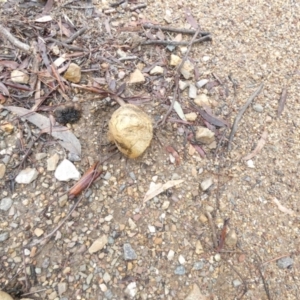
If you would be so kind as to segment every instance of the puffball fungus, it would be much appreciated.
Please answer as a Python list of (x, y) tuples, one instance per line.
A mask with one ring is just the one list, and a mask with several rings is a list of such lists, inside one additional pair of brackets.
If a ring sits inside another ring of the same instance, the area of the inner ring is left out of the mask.
[(131, 104), (126, 104), (119, 107), (113, 114), (109, 122), (109, 128), (108, 137), (110, 141), (115, 143), (118, 149), (129, 158), (135, 158), (141, 155), (146, 149), (149, 146), (153, 136), (153, 128), (151, 120), (149, 116), (136, 106)]

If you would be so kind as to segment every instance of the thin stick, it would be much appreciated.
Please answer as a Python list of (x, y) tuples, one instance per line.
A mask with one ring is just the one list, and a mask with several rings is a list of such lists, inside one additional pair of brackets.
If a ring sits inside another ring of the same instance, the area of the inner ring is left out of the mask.
[(27, 293), (20, 295), (23, 296), (21, 297), (30, 295), (44, 291), (48, 290), (47, 289), (47, 288), (43, 289), (42, 289), (35, 291)]
[(231, 144), (233, 140), (233, 138), (237, 130), (239, 121), (240, 121), (244, 113), (248, 107), (252, 102), (259, 94), (261, 91), (263, 87), (263, 83), (261, 83), (257, 90), (253, 93), (241, 109), (236, 117), (233, 125), (231, 131), (229, 138), (228, 145), (228, 151), (232, 150), (231, 149)]
[(78, 51), (82, 51), (82, 52), (85, 50), (76, 46), (70, 45), (60, 41), (53, 38), (45, 38), (45, 41), (50, 41), (62, 46), (63, 46), (68, 49), (71, 50)]
[(72, 43), (75, 39), (84, 33), (88, 28), (89, 27), (84, 27), (82, 28), (76, 32), (70, 37), (62, 42), (64, 42), (64, 43), (68, 44)]
[(15, 37), (4, 27), (0, 24), (0, 34), (4, 37), (12, 44), (23, 51), (27, 53), (31, 53), (31, 47), (28, 45), (22, 42)]
[(155, 127), (157, 127), (163, 125), (173, 109), (174, 105), (176, 101), (178, 89), (179, 83), (179, 77), (178, 73), (175, 77), (175, 87), (173, 95), (173, 98), (170, 106), (168, 110), (161, 121), (159, 121)]
[(260, 267), (264, 266), (264, 265), (274, 261), (276, 261), (282, 258), (290, 256), (290, 254), (285, 254), (287, 255), (283, 255), (270, 260), (265, 262), (260, 265)]
[[(152, 44), (160, 45), (164, 45), (169, 46), (167, 45), (179, 46), (181, 45), (186, 46), (190, 45), (190, 42), (186, 42), (184, 41), (180, 42), (174, 41), (167, 41), (153, 40), (149, 40), (151, 41), (146, 41), (141, 43), (141, 45), (154, 45)], [(207, 35), (193, 41), (193, 43), (197, 43), (207, 41), (211, 41), (212, 39), (213, 38), (209, 35)]]
[[(184, 29), (174, 28), (166, 26), (162, 26), (149, 24), (142, 24), (143, 27), (147, 29), (152, 29), (168, 31), (177, 33), (190, 34), (194, 34), (197, 32), (194, 30)], [(205, 36), (210, 35), (210, 33), (208, 32), (199, 31), (198, 35)]]
[(279, 117), (283, 111), (286, 101), (287, 97), (287, 88), (285, 88), (287, 87), (283, 88), (282, 93), (280, 98), (278, 107), (277, 116)]
[(215, 226), (214, 226), (211, 214), (208, 212), (206, 212), (206, 215), (208, 219), (212, 232), (212, 237), (214, 248), (215, 249), (219, 248), (218, 247), (217, 234), (216, 236)]

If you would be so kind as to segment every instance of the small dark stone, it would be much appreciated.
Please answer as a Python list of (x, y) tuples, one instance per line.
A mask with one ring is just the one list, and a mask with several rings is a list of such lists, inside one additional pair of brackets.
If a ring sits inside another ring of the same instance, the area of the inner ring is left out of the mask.
[(79, 104), (68, 103), (58, 107), (59, 108), (56, 108), (54, 112), (54, 116), (57, 122), (64, 125), (68, 123), (72, 124), (73, 123), (77, 122), (80, 119), (81, 115), (81, 108)]

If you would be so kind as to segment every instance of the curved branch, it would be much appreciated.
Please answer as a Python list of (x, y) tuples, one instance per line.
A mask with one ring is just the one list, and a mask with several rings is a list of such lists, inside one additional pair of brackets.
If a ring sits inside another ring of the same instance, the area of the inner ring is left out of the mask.
[(22, 42), (15, 37), (4, 27), (0, 24), (0, 35), (1, 35), (5, 38), (12, 44), (16, 47), (25, 52), (30, 53), (31, 53), (31, 49), (30, 46)]

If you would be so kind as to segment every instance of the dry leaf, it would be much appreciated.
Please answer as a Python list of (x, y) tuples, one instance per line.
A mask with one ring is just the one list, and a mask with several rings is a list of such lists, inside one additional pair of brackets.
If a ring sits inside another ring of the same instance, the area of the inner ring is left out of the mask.
[(154, 197), (160, 194), (166, 190), (176, 185), (180, 184), (185, 180), (170, 180), (164, 184), (160, 183), (156, 184), (152, 182), (149, 189), (145, 195), (143, 202), (147, 202), (148, 201)]
[(186, 118), (181, 106), (179, 103), (180, 102), (175, 101), (174, 104), (173, 109), (174, 107), (174, 109), (178, 115), (182, 120), (186, 121)]
[(273, 201), (278, 207), (279, 210), (284, 213), (294, 216), (295, 214), (295, 212), (294, 211), (290, 209), (285, 207), (286, 206), (281, 205), (281, 204), (278, 199), (274, 198)]
[(27, 120), (32, 123), (43, 131), (43, 132), (48, 133), (59, 140), (58, 142), (66, 149), (71, 152), (79, 156), (81, 155), (81, 145), (79, 141), (72, 132), (71, 133), (67, 127), (62, 126), (51, 128), (49, 118), (42, 115), (21, 107), (10, 106), (6, 106), (2, 107), (10, 111)]
[(43, 23), (47, 22), (52, 21), (52, 17), (48, 15), (46, 16), (44, 16), (35, 20), (35, 22), (42, 23)]
[(265, 145), (268, 134), (267, 131), (264, 131), (262, 134), (261, 138), (258, 142), (256, 148), (248, 155), (243, 158), (245, 160), (249, 160), (255, 156), (261, 151), (264, 146)]

